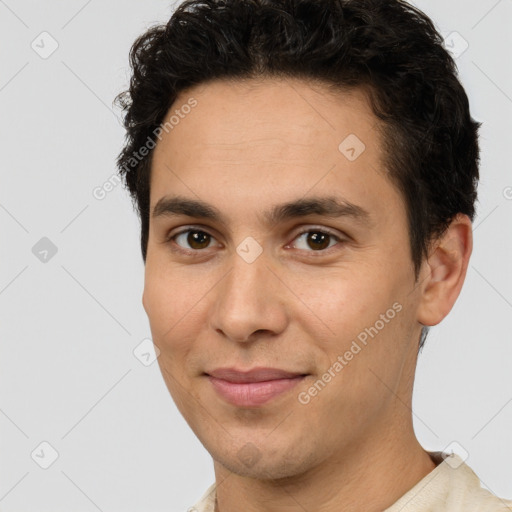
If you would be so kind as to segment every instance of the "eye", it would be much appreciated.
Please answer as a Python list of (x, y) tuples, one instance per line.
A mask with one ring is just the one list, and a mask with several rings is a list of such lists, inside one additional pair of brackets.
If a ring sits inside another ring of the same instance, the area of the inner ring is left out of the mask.
[[(300, 250), (305, 250), (308, 252), (322, 252), (343, 241), (340, 237), (324, 229), (310, 229), (300, 232), (294, 239), (295, 242), (289, 245)], [(216, 239), (207, 232), (198, 228), (189, 228), (166, 238), (166, 242), (172, 242), (177, 248), (176, 250), (187, 253), (198, 252), (211, 247), (211, 242)]]
[(296, 243), (292, 245), (301, 250), (308, 250), (308, 247), (315, 252), (323, 251), (332, 247), (335, 243), (330, 244), (329, 242), (342, 241), (338, 236), (328, 231), (320, 229), (308, 229), (310, 230), (300, 232), (294, 240), (303, 241), (298, 244)]
[[(168, 241), (174, 241), (179, 247), (187, 252), (203, 250), (208, 248), (211, 241), (215, 239), (211, 234), (199, 229), (187, 229), (169, 237)], [(181, 245), (183, 244), (188, 244), (188, 247)]]

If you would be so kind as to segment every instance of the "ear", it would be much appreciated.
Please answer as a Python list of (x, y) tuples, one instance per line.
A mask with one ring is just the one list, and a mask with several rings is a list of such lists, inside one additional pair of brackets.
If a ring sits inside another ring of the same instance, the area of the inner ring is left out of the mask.
[(427, 326), (436, 325), (444, 319), (452, 308), (461, 290), (466, 274), (473, 245), (471, 221), (467, 215), (457, 214), (442, 237), (434, 242), (428, 258), (423, 263), (419, 285), (421, 289), (417, 315), (417, 319), (420, 324)]

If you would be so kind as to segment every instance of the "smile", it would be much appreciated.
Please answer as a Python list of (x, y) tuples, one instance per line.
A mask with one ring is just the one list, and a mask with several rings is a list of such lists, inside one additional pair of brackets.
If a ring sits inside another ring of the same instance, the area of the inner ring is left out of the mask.
[(305, 378), (305, 375), (299, 375), (294, 377), (254, 382), (233, 382), (209, 375), (208, 377), (215, 391), (224, 399), (228, 402), (239, 407), (251, 407), (263, 405), (283, 393), (290, 390)]

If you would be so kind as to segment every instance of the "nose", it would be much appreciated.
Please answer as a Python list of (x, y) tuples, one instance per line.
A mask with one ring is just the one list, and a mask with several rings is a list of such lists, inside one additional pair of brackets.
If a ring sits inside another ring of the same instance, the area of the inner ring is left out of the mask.
[(218, 333), (231, 340), (239, 342), (247, 342), (263, 336), (271, 337), (283, 333), (289, 321), (286, 308), (286, 290), (267, 260), (264, 252), (254, 261), (248, 264), (238, 253), (234, 253), (231, 261), (230, 270), (213, 290), (215, 294), (210, 319), (210, 325)]

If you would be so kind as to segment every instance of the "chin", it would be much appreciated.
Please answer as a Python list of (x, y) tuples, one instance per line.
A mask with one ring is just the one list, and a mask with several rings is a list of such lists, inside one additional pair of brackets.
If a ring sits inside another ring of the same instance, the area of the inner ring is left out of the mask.
[[(267, 441), (267, 446), (262, 443), (257, 445), (249, 440), (238, 444), (240, 448), (231, 450), (223, 449), (209, 451), (215, 462), (231, 472), (240, 476), (261, 480), (280, 480), (298, 476), (314, 466), (316, 462), (313, 453), (306, 452), (303, 444), (273, 446)], [(286, 439), (281, 440), (286, 443)]]
[(252, 466), (247, 465), (236, 458), (230, 459), (223, 457), (222, 460), (215, 459), (216, 463), (220, 464), (232, 473), (244, 477), (263, 481), (267, 480), (274, 481), (293, 477), (302, 472), (301, 470), (296, 470), (294, 464), (286, 463), (282, 460), (276, 461), (267, 461), (261, 460)]

